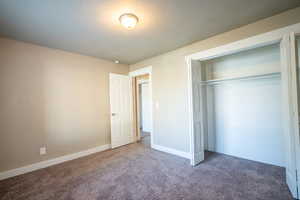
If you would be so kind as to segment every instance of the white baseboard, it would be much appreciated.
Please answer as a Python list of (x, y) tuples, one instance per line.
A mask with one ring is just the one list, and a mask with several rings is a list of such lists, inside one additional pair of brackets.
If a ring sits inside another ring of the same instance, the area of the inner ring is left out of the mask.
[(111, 145), (109, 144), (105, 144), (107, 145), (100, 146), (83, 151), (67, 155), (48, 160), (36, 163), (26, 166), (19, 168), (13, 169), (8, 171), (0, 172), (0, 180), (2, 180), (19, 175), (34, 171), (40, 169), (48, 167), (54, 165), (58, 164), (75, 159), (89, 155), (95, 153), (107, 150), (111, 148)]
[[(52, 159), (36, 163), (26, 166), (19, 168), (13, 169), (8, 171), (0, 172), (0, 180), (2, 180), (19, 175), (27, 173), (44, 168), (54, 165), (58, 164), (75, 159), (89, 155), (95, 153), (107, 150), (111, 148), (111, 144), (107, 144), (105, 145), (93, 148), (83, 151), (67, 155)], [(160, 151), (172, 154), (189, 159), (191, 159), (191, 157), (190, 153), (185, 152), (162, 146), (158, 145), (152, 145), (152, 148), (157, 150)]]
[(170, 148), (158, 145), (153, 144), (152, 147), (152, 148), (157, 150), (160, 151), (168, 153), (182, 157), (189, 159), (191, 159), (191, 154), (186, 152), (180, 151)]

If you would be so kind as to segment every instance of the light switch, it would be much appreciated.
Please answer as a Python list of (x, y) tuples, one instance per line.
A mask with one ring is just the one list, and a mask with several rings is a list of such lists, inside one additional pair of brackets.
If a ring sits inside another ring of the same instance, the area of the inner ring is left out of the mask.
[(40, 155), (42, 155), (46, 154), (46, 147), (41, 147), (40, 150)]

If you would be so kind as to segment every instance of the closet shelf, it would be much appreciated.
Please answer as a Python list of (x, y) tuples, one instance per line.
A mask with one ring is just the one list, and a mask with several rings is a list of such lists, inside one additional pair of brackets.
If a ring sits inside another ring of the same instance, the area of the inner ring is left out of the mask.
[(274, 72), (270, 73), (260, 74), (246, 76), (238, 77), (234, 77), (218, 79), (214, 79), (205, 81), (201, 81), (202, 84), (211, 85), (220, 83), (228, 81), (233, 81), (244, 80), (261, 79), (271, 78), (280, 77), (281, 73), (282, 72)]

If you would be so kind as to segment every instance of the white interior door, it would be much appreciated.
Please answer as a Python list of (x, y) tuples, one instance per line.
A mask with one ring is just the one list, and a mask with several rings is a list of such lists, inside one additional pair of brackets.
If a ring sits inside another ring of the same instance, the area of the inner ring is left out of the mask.
[(115, 74), (110, 73), (110, 98), (111, 120), (111, 142), (112, 148), (118, 147), (129, 143), (133, 142), (132, 119), (131, 111), (132, 105), (131, 84), (130, 77), (125, 75)]
[(297, 185), (296, 150), (295, 147), (296, 133), (299, 133), (298, 118), (297, 91), (297, 73), (296, 66), (291, 63), (291, 49), (290, 36), (286, 35), (283, 39), (280, 44), (281, 52), (281, 71), (282, 85), (283, 121), (283, 125), (285, 136), (286, 163), (286, 181), (289, 188), (294, 198), (298, 198)]
[(145, 84), (141, 84), (141, 92), (142, 110), (142, 125), (143, 131), (147, 132), (151, 132), (151, 108), (150, 101), (149, 84), (147, 83), (143, 83)]
[(206, 113), (206, 109), (204, 100), (206, 99), (206, 86), (201, 83), (203, 75), (202, 72), (201, 63), (197, 61), (192, 61), (191, 66), (192, 91), (193, 115), (193, 125), (192, 138), (193, 140), (191, 150), (192, 156), (191, 163), (192, 165), (196, 165), (200, 163), (200, 162), (204, 160), (204, 139), (205, 125), (204, 125), (206, 117), (205, 115)]

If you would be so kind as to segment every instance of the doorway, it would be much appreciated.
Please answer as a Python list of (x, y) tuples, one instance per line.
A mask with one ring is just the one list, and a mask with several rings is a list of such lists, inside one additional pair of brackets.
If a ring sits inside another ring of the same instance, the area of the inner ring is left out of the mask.
[(137, 81), (137, 83), (138, 95), (136, 96), (137, 100), (137, 104), (138, 110), (137, 108), (138, 120), (137, 119), (140, 136), (139, 137), (140, 142), (148, 146), (150, 146), (151, 136), (151, 119), (150, 111), (151, 113), (150, 97), (149, 92), (150, 94), (149, 87), (149, 76), (147, 73), (146, 75), (138, 76), (136, 77)]
[(133, 96), (133, 117), (135, 133), (136, 142), (140, 142), (146, 146), (152, 147), (153, 143), (153, 130), (152, 107), (152, 80), (151, 76), (152, 72), (152, 66), (144, 68), (131, 72), (130, 71), (130, 75), (132, 80)]
[(144, 142), (147, 146), (152, 147), (154, 138), (153, 135), (152, 102), (152, 66), (144, 68), (131, 72), (127, 75), (110, 73), (109, 78), (110, 99), (111, 123), (111, 144), (112, 148), (116, 148), (128, 144), (139, 141)]

